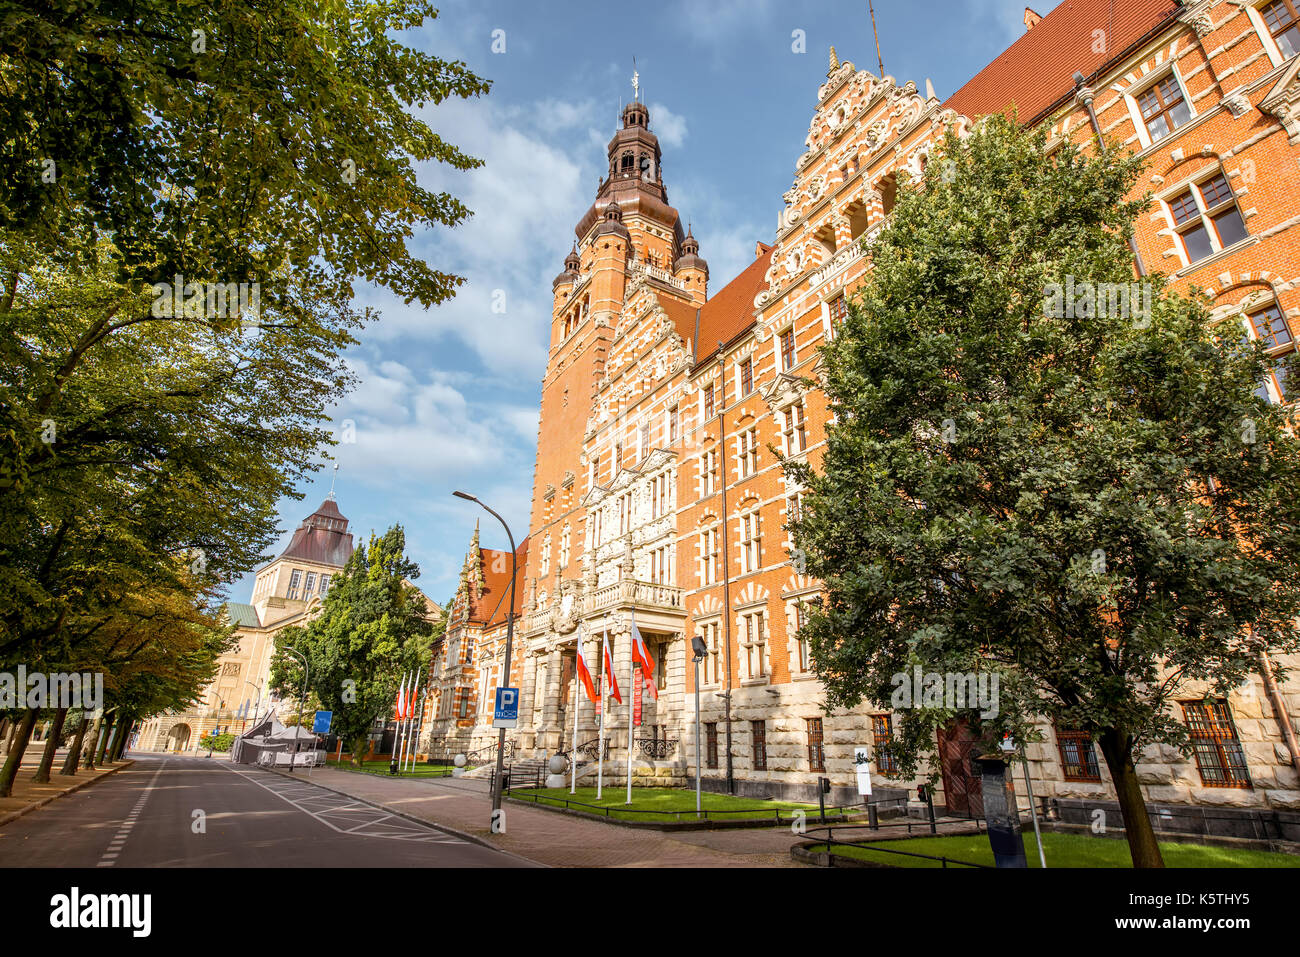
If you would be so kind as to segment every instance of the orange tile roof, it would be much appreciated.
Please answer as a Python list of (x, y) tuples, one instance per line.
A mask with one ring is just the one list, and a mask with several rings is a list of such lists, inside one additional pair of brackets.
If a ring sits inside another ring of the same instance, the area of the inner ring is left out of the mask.
[(727, 343), (754, 324), (754, 299), (767, 285), (765, 277), (771, 262), (773, 247), (760, 243), (761, 254), (736, 277), (700, 308), (694, 353), (696, 368), (716, 355), (719, 342)]
[[(947, 100), (944, 105), (972, 119), (1017, 108), (1019, 121), (1032, 124), (1074, 89), (1073, 73), (1080, 70), (1091, 81), (1095, 73), (1126, 56), (1130, 48), (1174, 18), (1184, 8), (1175, 0), (1065, 0)], [(1094, 51), (1097, 30), (1105, 31), (1106, 42), (1103, 53)]]
[(693, 342), (697, 317), (699, 309), (695, 304), (684, 302), (669, 295), (657, 295), (659, 304), (674, 324), (676, 330), (685, 342), (689, 344)]
[[(509, 551), (492, 549), (480, 549), (480, 559), (483, 576), (483, 586), (476, 601), (472, 601), (468, 617), (470, 621), (484, 623), (485, 629), (506, 623), (506, 603), (509, 593), (511, 560)], [(516, 550), (518, 569), (515, 591), (515, 616), (521, 613), (524, 598), (524, 581), (528, 543), (526, 539)]]

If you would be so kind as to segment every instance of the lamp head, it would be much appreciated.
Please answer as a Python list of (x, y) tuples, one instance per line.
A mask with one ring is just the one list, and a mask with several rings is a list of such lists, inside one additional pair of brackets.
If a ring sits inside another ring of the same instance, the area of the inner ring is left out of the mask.
[(701, 636), (697, 635), (692, 638), (691, 642), (694, 655), (693, 660), (698, 661), (702, 660), (705, 656), (707, 652), (707, 647), (704, 640)]
[(473, 495), (460, 490), (455, 490), (452, 495), (470, 501), (477, 501), (477, 498)]

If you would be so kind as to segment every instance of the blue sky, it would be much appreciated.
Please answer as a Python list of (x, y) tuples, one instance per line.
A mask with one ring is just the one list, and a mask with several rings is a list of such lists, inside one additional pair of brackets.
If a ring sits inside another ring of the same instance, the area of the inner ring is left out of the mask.
[[(383, 312), (348, 356), (362, 383), (335, 411), (334, 424), (354, 423), (355, 442), (336, 446), (338, 503), (358, 540), (400, 521), (406, 528), (409, 555), (422, 566), (421, 588), (439, 603), (451, 596), (476, 518), (483, 518), (483, 545), (504, 548), (505, 536), (490, 515), (450, 494), (456, 487), (472, 491), (507, 517), (518, 541), (527, 533), (541, 380), (548, 341), (551, 285), (574, 238), (573, 227), (592, 201), (621, 106), (630, 99), (633, 56), (664, 156), (663, 173), (672, 203), (692, 224), (716, 292), (752, 259), (755, 240), (770, 241), (827, 70), (828, 48), (863, 68), (878, 72), (867, 3), (818, 0), (796, 4), (761, 0), (667, 0), (637, 4), (447, 0), (438, 19), (408, 34), (407, 43), (445, 58), (462, 60), (494, 84), (488, 97), (433, 106), (423, 112), (437, 133), (487, 163), (467, 174), (427, 165), (418, 170), (423, 186), (452, 191), (476, 213), (463, 227), (417, 234), (413, 245), (417, 255), (467, 278), (455, 300), (431, 311), (405, 305), (382, 290), (367, 290), (359, 299)], [(939, 98), (946, 98), (1023, 33), (1024, 0), (879, 0), (875, 5), (885, 70), (899, 82), (932, 80)], [(281, 502), (282, 550), (292, 531), (328, 492), (333, 471), (326, 466), (303, 491), (304, 499)], [(249, 599), (250, 575), (230, 589), (231, 600)], [(491, 311), (494, 291), (504, 290), (505, 313)], [(504, 53), (491, 51), (496, 30), (504, 31)], [(806, 53), (797, 53), (797, 31), (802, 31)], [(1033, 5), (1045, 16), (1056, 3)]]

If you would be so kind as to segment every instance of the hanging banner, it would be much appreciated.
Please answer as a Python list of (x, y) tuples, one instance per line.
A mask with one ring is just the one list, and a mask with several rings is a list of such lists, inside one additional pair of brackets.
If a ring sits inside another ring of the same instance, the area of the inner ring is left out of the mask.
[(644, 682), (639, 680), (640, 676), (638, 671), (637, 678), (634, 682), (633, 705), (633, 727), (639, 727), (642, 723), (643, 701), (643, 694)]

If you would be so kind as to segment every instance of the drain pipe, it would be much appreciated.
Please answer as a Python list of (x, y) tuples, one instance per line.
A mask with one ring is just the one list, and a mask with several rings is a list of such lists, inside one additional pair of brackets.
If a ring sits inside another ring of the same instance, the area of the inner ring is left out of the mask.
[(1274, 676), (1271, 663), (1265, 650), (1260, 650), (1259, 654), (1260, 672), (1276, 721), (1279, 726), (1285, 744), (1291, 757), (1292, 766), (1300, 772), (1300, 749), (1293, 726)]
[[(1090, 120), (1100, 151), (1104, 154), (1108, 153), (1101, 127), (1094, 106), (1094, 92), (1086, 84), (1086, 80), (1082, 72), (1076, 71), (1073, 76), (1078, 101), (1084, 106)], [(1128, 243), (1134, 255), (1136, 268), (1139, 278), (1147, 276), (1147, 271), (1136, 241), (1135, 235), (1129, 234)]]

